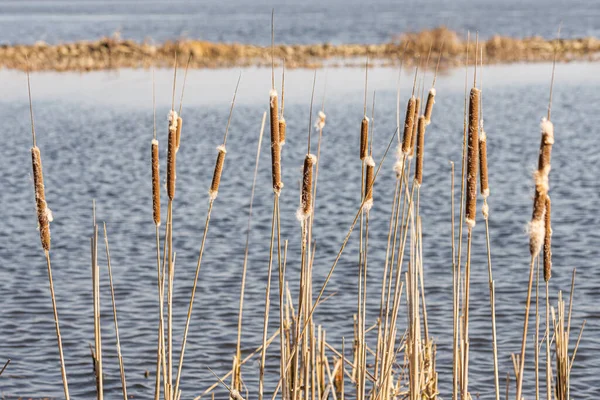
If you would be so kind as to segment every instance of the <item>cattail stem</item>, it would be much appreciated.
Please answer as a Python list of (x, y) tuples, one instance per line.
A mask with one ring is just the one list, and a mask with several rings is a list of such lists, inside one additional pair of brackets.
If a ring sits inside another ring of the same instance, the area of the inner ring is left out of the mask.
[(531, 258), (530, 265), (528, 289), (527, 294), (525, 312), (523, 332), (520, 355), (519, 360), (519, 364), (517, 380), (517, 399), (521, 399), (523, 377), (525, 360), (525, 355), (529, 317), (530, 308), (533, 283), (534, 271), (534, 266), (535, 256), (532, 255)]
[(54, 318), (55, 328), (57, 339), (59, 353), (59, 357), (61, 366), (61, 376), (63, 384), (63, 389), (66, 400), (70, 399), (68, 384), (65, 365), (63, 350), (62, 341), (60, 330), (58, 314), (55, 296), (52, 274), (51, 264), (49, 250), (44, 250), (47, 264), (48, 277), (53, 310)]
[(468, 140), (467, 168), (466, 207), (466, 222), (470, 231), (475, 226), (476, 218), (477, 186), (477, 179), (479, 163), (479, 112), (480, 90), (474, 87), (470, 91), (468, 129), (469, 133)]
[(124, 400), (128, 400), (126, 386), (126, 382), (123, 358), (121, 353), (121, 349), (118, 325), (116, 302), (115, 297), (113, 279), (111, 261), (106, 226), (104, 222), (104, 238), (107, 261), (110, 288), (113, 313), (113, 317), (115, 325), (116, 345), (117, 353), (117, 357), (119, 362), (119, 366), (123, 396)]

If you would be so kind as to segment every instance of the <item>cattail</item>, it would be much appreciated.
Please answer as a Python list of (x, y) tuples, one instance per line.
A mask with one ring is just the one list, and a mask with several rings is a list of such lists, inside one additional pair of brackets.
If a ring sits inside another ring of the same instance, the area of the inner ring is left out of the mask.
[(412, 133), (414, 121), (415, 107), (416, 100), (413, 95), (409, 100), (407, 105), (407, 109), (406, 113), (404, 126), (402, 147), (402, 151), (404, 155), (409, 155), (410, 149), (412, 138)]
[(466, 222), (470, 230), (475, 226), (476, 218), (477, 184), (477, 179), (479, 159), (479, 140), (478, 136), (480, 101), (480, 90), (474, 87), (470, 91), (469, 114), (469, 127), (467, 164), (466, 211)]
[(51, 241), (49, 224), (52, 220), (52, 214), (46, 203), (45, 196), (45, 191), (43, 179), (43, 174), (40, 149), (35, 145), (31, 150), (32, 154), (32, 159), (33, 173), (35, 197), (38, 220), (38, 226), (42, 246), (45, 251), (49, 251)]
[(224, 145), (217, 146), (218, 154), (212, 180), (211, 187), (209, 191), (210, 200), (213, 200), (217, 198), (223, 167), (224, 161), (226, 153), (226, 149)]
[(374, 172), (375, 162), (371, 156), (368, 156), (365, 162), (366, 164), (365, 187), (365, 194), (364, 208), (367, 212), (372, 208), (373, 202), (373, 194)]
[(311, 214), (312, 210), (312, 196), (313, 174), (313, 166), (316, 161), (316, 156), (312, 154), (307, 154), (304, 161), (303, 173), (303, 177), (301, 199), (302, 203), (300, 208), (298, 214), (300, 220), (304, 220)]
[(176, 151), (178, 151), (180, 146), (180, 141), (182, 126), (182, 118), (179, 116), (178, 116), (177, 120), (177, 124), (176, 143)]
[(418, 120), (418, 124), (417, 149), (417, 156), (415, 174), (415, 180), (419, 187), (422, 183), (423, 171), (424, 145), (425, 130), (426, 126), (426, 121), (424, 116), (420, 116)]
[(151, 146), (152, 150), (152, 189), (153, 211), (153, 217), (155, 225), (160, 225), (161, 221), (160, 208), (160, 183), (159, 160), (159, 144), (158, 140), (154, 139)]
[(368, 156), (368, 140), (369, 122), (369, 118), (365, 115), (361, 123), (360, 149), (360, 158), (361, 160), (365, 160)]
[(534, 203), (532, 217), (529, 228), (530, 240), (530, 252), (533, 257), (538, 255), (544, 243), (545, 231), (545, 226), (544, 217), (546, 205), (546, 198), (549, 188), (548, 179), (550, 170), (551, 152), (554, 139), (553, 124), (544, 118), (541, 123), (541, 139), (538, 166), (538, 170), (534, 172), (535, 188)]
[(431, 118), (433, 106), (435, 103), (436, 89), (432, 87), (429, 92), (426, 104), (425, 111), (425, 115), (424, 113), (426, 123), (428, 126), (431, 122)]
[(489, 196), (490, 192), (489, 189), (488, 176), (487, 153), (487, 142), (486, 144), (487, 137), (485, 132), (483, 128), (483, 121), (481, 121), (481, 134), (479, 138), (479, 158), (480, 164), (480, 190), (483, 197), (485, 199)]
[(283, 146), (285, 144), (286, 138), (286, 122), (284, 118), (282, 116), (279, 120), (279, 140), (280, 146)]
[(273, 189), (275, 193), (279, 194), (284, 185), (281, 181), (281, 161), (279, 128), (278, 107), (278, 98), (276, 90), (272, 89), (270, 93), (270, 113), (271, 135), (271, 145), (272, 167), (272, 171)]
[(545, 232), (543, 252), (544, 252), (544, 279), (547, 283), (551, 277), (551, 269), (552, 265), (551, 238), (552, 234), (551, 223), (551, 202), (550, 197), (546, 194), (545, 220)]
[(414, 123), (413, 124), (410, 146), (409, 158), (412, 158), (414, 155), (414, 151), (417, 139), (418, 122), (421, 99), (420, 98), (416, 98), (415, 105), (415, 110), (413, 118)]
[(171, 110), (169, 114), (169, 131), (168, 142), (167, 165), (167, 193), (170, 200), (173, 200), (175, 193), (176, 168), (177, 136), (177, 130), (178, 120), (177, 111)]

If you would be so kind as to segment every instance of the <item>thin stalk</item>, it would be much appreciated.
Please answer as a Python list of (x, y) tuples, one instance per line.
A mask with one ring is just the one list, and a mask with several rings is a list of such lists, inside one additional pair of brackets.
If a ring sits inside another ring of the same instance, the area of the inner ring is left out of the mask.
[(104, 230), (104, 239), (106, 251), (107, 262), (111, 295), (112, 306), (113, 310), (113, 317), (115, 325), (117, 356), (119, 361), (119, 365), (121, 381), (123, 396), (124, 400), (128, 399), (127, 395), (125, 373), (123, 359), (121, 349), (119, 334), (117, 315), (117, 311), (114, 290), (111, 261), (106, 227), (106, 223), (103, 224)]

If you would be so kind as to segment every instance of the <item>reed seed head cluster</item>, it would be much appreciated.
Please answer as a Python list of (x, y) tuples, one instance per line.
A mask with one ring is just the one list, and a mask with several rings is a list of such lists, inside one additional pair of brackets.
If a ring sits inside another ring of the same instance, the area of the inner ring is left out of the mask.
[(167, 165), (167, 193), (170, 200), (174, 200), (175, 191), (176, 169), (177, 138), (178, 115), (176, 111), (171, 110), (169, 114), (169, 133), (168, 142)]
[(49, 251), (51, 243), (50, 230), (49, 224), (52, 220), (52, 214), (46, 203), (45, 194), (45, 190), (43, 178), (43, 173), (40, 149), (36, 146), (31, 148), (32, 157), (33, 175), (36, 206), (38, 221), (38, 226), (42, 247), (45, 251)]
[(529, 227), (530, 242), (529, 245), (532, 257), (537, 256), (541, 250), (545, 239), (545, 224), (544, 220), (546, 203), (546, 198), (549, 188), (549, 174), (551, 167), (551, 156), (552, 146), (554, 142), (554, 132), (552, 122), (544, 118), (540, 124), (541, 132), (541, 139), (539, 155), (538, 168), (534, 173), (535, 187), (534, 201), (532, 217)]
[(410, 152), (412, 138), (412, 134), (414, 122), (414, 118), (416, 107), (416, 100), (414, 96), (410, 96), (412, 97), (408, 100), (406, 113), (403, 133), (402, 150), (403, 153), (406, 157)]
[(160, 207), (160, 180), (159, 157), (159, 141), (153, 138), (151, 146), (152, 168), (152, 191), (153, 213), (153, 218), (154, 222), (157, 226), (160, 225), (161, 220)]
[(368, 156), (368, 142), (369, 122), (369, 118), (366, 116), (364, 116), (361, 122), (360, 141), (360, 159), (364, 161)]
[(218, 194), (219, 187), (223, 168), (225, 156), (227, 152), (224, 144), (217, 147), (218, 154), (213, 175), (211, 186), (209, 192), (209, 197), (211, 201), (215, 200)]
[(479, 163), (479, 121), (480, 99), (480, 90), (475, 87), (470, 90), (469, 108), (468, 131), (467, 173), (466, 198), (466, 224), (470, 230), (475, 226), (476, 220), (477, 186), (477, 179)]
[(276, 194), (279, 195), (283, 186), (281, 179), (281, 159), (279, 126), (278, 105), (278, 97), (276, 89), (272, 89), (270, 93), (270, 114), (271, 136), (271, 147), (272, 169), (272, 177), (273, 189)]

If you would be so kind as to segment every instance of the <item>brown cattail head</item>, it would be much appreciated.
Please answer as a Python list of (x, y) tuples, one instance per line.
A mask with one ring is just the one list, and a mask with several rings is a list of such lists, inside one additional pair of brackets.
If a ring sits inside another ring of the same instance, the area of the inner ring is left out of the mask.
[(270, 93), (270, 114), (271, 136), (271, 145), (272, 167), (272, 173), (273, 189), (276, 194), (279, 194), (284, 185), (281, 181), (281, 162), (280, 141), (279, 128), (278, 105), (278, 98), (276, 90), (272, 89)]
[(34, 182), (34, 192), (35, 196), (38, 221), (38, 226), (42, 246), (45, 251), (49, 251), (51, 241), (49, 224), (52, 220), (52, 214), (46, 203), (45, 196), (45, 192), (41, 159), (41, 155), (39, 147), (35, 146), (31, 149), (32, 155), (33, 176)]
[(413, 124), (410, 146), (409, 158), (412, 158), (414, 155), (414, 151), (417, 139), (418, 124), (419, 112), (421, 102), (421, 98), (416, 98), (415, 105), (415, 112), (413, 118), (414, 123)]
[(284, 118), (282, 116), (279, 120), (279, 139), (280, 147), (284, 145), (286, 140), (286, 122)]
[(167, 193), (170, 200), (173, 200), (175, 193), (176, 167), (177, 138), (178, 115), (176, 111), (171, 110), (169, 114), (169, 129), (168, 142), (167, 165)]
[(424, 114), (426, 123), (428, 126), (431, 122), (431, 118), (433, 106), (435, 103), (436, 90), (435, 88), (431, 88), (429, 92), (426, 104), (425, 110), (425, 114)]
[(554, 142), (554, 137), (553, 124), (544, 118), (541, 123), (541, 139), (538, 164), (538, 170), (534, 172), (535, 186), (534, 203), (532, 217), (529, 228), (530, 240), (530, 252), (532, 256), (537, 256), (541, 250), (545, 239), (545, 224), (544, 219), (546, 208), (546, 198), (549, 188), (548, 177), (549, 177), (552, 146)]
[(416, 100), (413, 95), (409, 100), (407, 105), (407, 109), (406, 113), (404, 126), (402, 148), (402, 152), (407, 156), (410, 152), (411, 143), (412, 139), (412, 133), (414, 121), (414, 116), (416, 108)]
[(418, 186), (421, 186), (422, 182), (423, 172), (424, 146), (424, 139), (425, 135), (426, 121), (424, 116), (420, 116), (418, 120), (418, 124), (417, 147), (417, 156), (415, 173), (415, 177), (414, 179)]
[(477, 179), (479, 163), (479, 131), (480, 90), (474, 87), (470, 90), (468, 131), (469, 129), (468, 143), (467, 166), (466, 208), (466, 220), (467, 226), (471, 229), (475, 226), (476, 218), (477, 184)]
[(365, 160), (368, 156), (368, 140), (369, 122), (369, 118), (365, 115), (361, 122), (360, 141), (360, 159)]
[(551, 227), (551, 201), (549, 196), (547, 194), (546, 199), (545, 224), (545, 233), (543, 250), (544, 254), (544, 279), (547, 283), (551, 277), (552, 258), (551, 243), (552, 230)]
[(481, 123), (481, 134), (479, 138), (479, 149), (480, 171), (480, 190), (483, 197), (485, 200), (490, 195), (488, 177), (487, 152), (487, 137), (485, 132), (483, 128), (483, 120)]
[(302, 204), (298, 212), (298, 218), (302, 221), (306, 219), (311, 214), (312, 210), (312, 196), (313, 174), (313, 165), (317, 160), (315, 155), (311, 154), (307, 154), (304, 161), (303, 172), (303, 177), (301, 199)]
[(210, 190), (209, 191), (209, 196), (211, 201), (217, 198), (223, 167), (224, 161), (226, 153), (226, 149), (224, 145), (221, 145), (217, 147), (218, 152)]
[(176, 151), (178, 151), (180, 146), (180, 141), (182, 126), (182, 119), (179, 115), (177, 119), (177, 120), (176, 147)]
[(374, 173), (375, 163), (372, 157), (370, 155), (365, 161), (366, 165), (365, 186), (365, 199), (363, 207), (365, 211), (369, 211), (372, 207), (373, 203), (373, 195)]
[(159, 160), (159, 144), (158, 140), (154, 139), (151, 146), (152, 160), (152, 190), (153, 212), (153, 220), (156, 225), (160, 225), (161, 221), (160, 208), (160, 183)]

